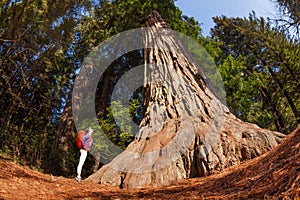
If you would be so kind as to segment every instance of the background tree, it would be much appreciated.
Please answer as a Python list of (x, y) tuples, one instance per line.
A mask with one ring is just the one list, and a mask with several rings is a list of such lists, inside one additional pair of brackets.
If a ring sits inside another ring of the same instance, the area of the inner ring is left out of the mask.
[(273, 0), (274, 4), (278, 6), (277, 7), (281, 15), (280, 14), (279, 18), (275, 20), (279, 23), (279, 26), (283, 26), (283, 29), (286, 29), (287, 34), (294, 35), (295, 35), (295, 33), (299, 40), (299, 34), (300, 34), (299, 30), (300, 20), (300, 14), (299, 10), (300, 8), (299, 1), (297, 0)]
[[(291, 38), (283, 31), (272, 27), (271, 23), (266, 21), (262, 18), (257, 18), (255, 14), (251, 14), (248, 19), (236, 18), (228, 18), (224, 16), (213, 18), (216, 25), (212, 31), (213, 38), (219, 42), (221, 50), (225, 54), (225, 58), (220, 63), (219, 67), (227, 85), (228, 104), (233, 112), (244, 120), (261, 125), (263, 127), (287, 133), (294, 129), (300, 121), (299, 110), (299, 65), (297, 61), (299, 57), (299, 43)], [(229, 87), (237, 87), (233, 90)]]
[(25, 0), (23, 1), (1, 1), (0, 6), (0, 61), (1, 69), (0, 84), (1, 108), (0, 129), (1, 133), (0, 138), (0, 149), (6, 153), (10, 153), (14, 157), (25, 160), (33, 165), (40, 166), (42, 161), (47, 155), (47, 150), (52, 140), (55, 123), (60, 113), (65, 99), (70, 87), (70, 80), (74, 75), (74, 67), (72, 60), (68, 60), (68, 56), (72, 53), (72, 46), (74, 30), (87, 5), (85, 1), (67, 1)]

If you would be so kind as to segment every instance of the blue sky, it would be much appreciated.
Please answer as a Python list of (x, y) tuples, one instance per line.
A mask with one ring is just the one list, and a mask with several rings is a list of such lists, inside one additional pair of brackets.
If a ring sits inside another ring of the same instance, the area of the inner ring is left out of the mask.
[(199, 23), (202, 23), (201, 27), (202, 27), (204, 37), (209, 35), (209, 31), (214, 25), (212, 17), (224, 15), (228, 17), (248, 17), (253, 9), (258, 17), (263, 16), (261, 17), (266, 17), (275, 18), (276, 10), (274, 4), (268, 0), (177, 0), (174, 4), (182, 10), (184, 14), (190, 17), (194, 17)]

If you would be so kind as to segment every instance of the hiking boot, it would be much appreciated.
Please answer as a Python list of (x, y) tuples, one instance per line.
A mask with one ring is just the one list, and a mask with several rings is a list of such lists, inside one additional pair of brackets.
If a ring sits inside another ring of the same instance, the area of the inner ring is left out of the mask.
[(79, 177), (74, 178), (79, 182), (81, 182), (82, 179)]

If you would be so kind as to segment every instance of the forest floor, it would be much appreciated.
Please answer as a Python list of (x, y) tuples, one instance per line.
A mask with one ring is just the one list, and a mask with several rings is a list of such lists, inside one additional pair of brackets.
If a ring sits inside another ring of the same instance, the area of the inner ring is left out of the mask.
[(243, 162), (241, 165), (226, 169), (220, 173), (206, 177), (183, 180), (177, 182), (170, 186), (158, 188), (149, 187), (141, 189), (132, 190), (92, 183), (84, 181), (78, 183), (75, 179), (71, 179), (44, 174), (16, 164), (6, 159), (0, 158), (0, 200), (5, 199), (53, 199), (57, 200), (62, 199), (81, 199), (85, 200), (98, 199), (200, 199), (296, 199), (300, 199), (300, 127), (292, 133), (277, 147), (271, 151), (257, 158)]

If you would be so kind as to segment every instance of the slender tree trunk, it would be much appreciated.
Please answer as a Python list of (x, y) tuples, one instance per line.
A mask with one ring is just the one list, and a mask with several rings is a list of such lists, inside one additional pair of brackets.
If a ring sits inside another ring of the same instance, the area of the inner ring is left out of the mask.
[(75, 154), (76, 149), (74, 144), (76, 135), (76, 131), (73, 119), (72, 110), (72, 93), (70, 93), (69, 97), (66, 104), (65, 108), (60, 118), (58, 126), (52, 146), (50, 154), (48, 158), (44, 164), (47, 172), (49, 172), (55, 175), (59, 175), (68, 176), (72, 175), (75, 169), (75, 163), (71, 163)]
[(270, 66), (269, 69), (269, 70), (271, 74), (281, 90), (282, 90), (284, 95), (287, 100), (288, 103), (293, 113), (298, 124), (300, 124), (300, 115), (298, 111), (296, 106), (295, 105), (293, 100), (282, 83), (283, 82), (279, 81), (276, 74)]
[(270, 106), (273, 112), (272, 113), (274, 117), (274, 122), (276, 126), (277, 131), (283, 131), (285, 127), (284, 120), (283, 122), (282, 116), (278, 110), (276, 106), (276, 102), (275, 104), (270, 97), (266, 88), (265, 87), (261, 87), (263, 88), (260, 88), (260, 92), (263, 98), (266, 103), (266, 104)]
[[(74, 172), (78, 163), (78, 158), (73, 157), (76, 155), (76, 151), (79, 151), (75, 145), (75, 140), (77, 131), (75, 125), (74, 121), (77, 121), (78, 113), (79, 109), (81, 105), (81, 100), (84, 95), (85, 97), (87, 91), (84, 90), (88, 80), (82, 75), (82, 79), (78, 80), (76, 96), (71, 91), (68, 98), (68, 99), (61, 117), (60, 117), (57, 130), (49, 157), (45, 163), (47, 171), (51, 172), (52, 174), (59, 175), (69, 176), (74, 175)], [(88, 62), (84, 67), (88, 69), (90, 67)]]
[(131, 143), (125, 151), (119, 155), (110, 163), (86, 179), (94, 182), (119, 186), (123, 188), (137, 188), (149, 185), (158, 186), (167, 185), (177, 180), (186, 178), (204, 176), (218, 172), (227, 167), (238, 164), (243, 160), (256, 157), (276, 146), (285, 135), (260, 128), (256, 125), (243, 122), (231, 114), (226, 106), (219, 101), (210, 90), (205, 82), (205, 77), (192, 62), (182, 45), (166, 24), (160, 17), (158, 13), (153, 12), (146, 23), (150, 30), (145, 36), (145, 70), (143, 99), (144, 113), (140, 128), (135, 140)]

